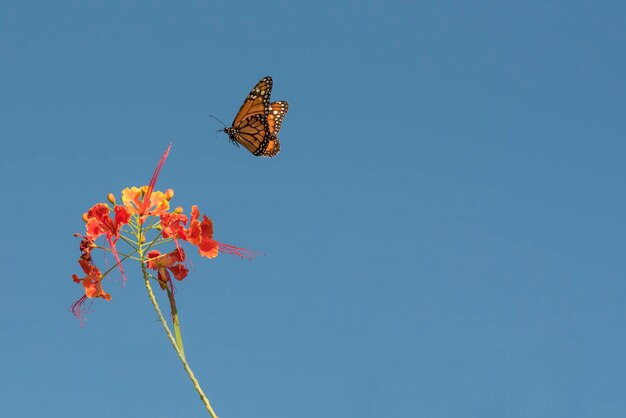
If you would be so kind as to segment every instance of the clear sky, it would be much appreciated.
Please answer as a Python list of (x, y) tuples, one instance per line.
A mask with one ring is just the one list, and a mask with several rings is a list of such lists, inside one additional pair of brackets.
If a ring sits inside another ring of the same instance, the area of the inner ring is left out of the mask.
[[(1, 268), (0, 406), (5, 417), (198, 417), (207, 416), (152, 311), (137, 264), (127, 264), (128, 283), (122, 288), (115, 276), (104, 281), (113, 301), (97, 300), (83, 329), (67, 309), (82, 293), (70, 276), (80, 272), (77, 232), (85, 232), (81, 214), (112, 192), (146, 183), (169, 140), (174, 143), (156, 188), (175, 190), (174, 205), (197, 205), (214, 220), (216, 239), (265, 253), (251, 262), (227, 254), (209, 261), (188, 250), (193, 272), (179, 285), (177, 294), (188, 359), (220, 417), (337, 417), (522, 418), (623, 417), (626, 410), (625, 263), (626, 46), (625, 4), (617, 1), (356, 1), (4, 2), (0, 5)], [(229, 124), (251, 87), (266, 74), (274, 78), (273, 100), (287, 100), (291, 106), (281, 131), (282, 153), (274, 159), (261, 159), (231, 145), (210, 113)]]

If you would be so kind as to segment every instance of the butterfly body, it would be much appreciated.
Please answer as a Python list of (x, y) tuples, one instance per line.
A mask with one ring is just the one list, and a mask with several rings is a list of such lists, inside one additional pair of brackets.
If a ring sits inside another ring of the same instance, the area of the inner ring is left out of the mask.
[(244, 101), (231, 126), (222, 129), (236, 146), (242, 145), (255, 156), (273, 157), (280, 152), (280, 143), (277, 136), (288, 108), (288, 103), (284, 101), (270, 102), (270, 97), (272, 86), (272, 78), (268, 76), (260, 80), (250, 92)]

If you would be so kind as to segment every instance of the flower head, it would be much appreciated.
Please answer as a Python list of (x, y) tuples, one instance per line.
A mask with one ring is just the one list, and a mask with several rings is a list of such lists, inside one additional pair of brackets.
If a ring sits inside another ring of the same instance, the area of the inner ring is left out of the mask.
[(110, 215), (110, 209), (105, 203), (98, 203), (90, 208), (86, 215), (86, 237), (93, 241), (97, 239), (100, 235), (105, 235), (122, 276), (122, 280), (126, 281), (126, 276), (123, 269), (119, 255), (116, 248), (116, 243), (119, 238), (122, 226), (128, 223), (130, 219), (130, 212), (123, 206), (116, 206), (113, 208), (114, 216), (112, 219)]
[(73, 234), (77, 237), (81, 237), (82, 239), (80, 245), (81, 256), (80, 258), (86, 261), (91, 262), (92, 259), (91, 254), (92, 250), (97, 247), (94, 242), (90, 237), (84, 236), (80, 234)]
[(87, 299), (102, 298), (108, 301), (111, 301), (111, 296), (103, 290), (101, 281), (103, 277), (98, 268), (92, 263), (81, 258), (78, 261), (86, 276), (81, 278), (80, 278), (75, 273), (72, 277), (74, 282), (82, 284), (84, 289), (85, 294), (72, 305), (71, 308), (72, 313), (81, 321), (81, 327), (84, 323), (83, 315), (86, 313), (84, 306)]
[(108, 301), (111, 301), (111, 296), (103, 290), (101, 283), (102, 275), (98, 268), (90, 262), (82, 259), (78, 260), (86, 276), (80, 279), (75, 273), (72, 277), (75, 283), (82, 283), (85, 291), (85, 295), (89, 298), (98, 298), (100, 297)]
[(202, 214), (202, 219), (200, 220), (201, 215), (198, 207), (194, 205), (191, 211), (191, 218), (188, 219), (184, 214), (177, 212), (165, 212), (161, 214), (161, 223), (162, 233), (164, 238), (172, 238), (175, 242), (177, 248), (181, 248), (177, 240), (184, 240), (197, 247), (201, 256), (209, 258), (215, 258), (220, 252), (237, 255), (243, 258), (253, 259), (257, 254), (255, 252), (227, 244), (221, 243), (213, 239), (213, 223), (206, 215)]
[(184, 266), (185, 252), (181, 249), (177, 249), (167, 254), (162, 254), (157, 250), (150, 251), (147, 255), (147, 268), (158, 271), (158, 278), (161, 288), (164, 289), (169, 286), (173, 292), (173, 286), (170, 277), (170, 271), (177, 280), (181, 281), (188, 275), (188, 269)]
[(190, 227), (185, 231), (186, 235), (186, 240), (192, 244), (197, 246), (200, 254), (208, 258), (217, 258), (219, 245), (217, 241), (213, 240), (213, 225), (211, 220), (206, 215), (202, 215), (202, 221), (199, 221), (199, 217), (200, 213), (197, 206), (192, 206), (192, 211), (190, 223)]
[[(175, 196), (172, 188), (162, 192), (154, 189), (158, 175), (170, 150), (171, 143), (162, 156), (148, 185), (141, 187), (130, 187), (123, 190), (121, 194), (122, 204), (116, 205), (116, 197), (110, 192), (107, 197), (108, 203), (96, 203), (83, 216), (86, 231), (85, 235), (74, 234), (81, 238), (80, 249), (81, 255), (78, 261), (85, 275), (81, 277), (75, 274), (72, 277), (75, 282), (83, 285), (84, 295), (72, 307), (72, 312), (82, 321), (81, 315), (87, 312), (84, 308), (85, 301), (92, 299), (102, 298), (108, 301), (112, 297), (102, 289), (102, 280), (113, 267), (103, 273), (96, 267), (92, 255), (94, 248), (112, 252), (124, 280), (126, 279), (121, 261), (137, 260), (149, 269), (157, 271), (156, 277), (162, 289), (167, 290), (174, 316), (176, 311), (175, 307), (173, 278), (180, 281), (188, 275), (189, 271), (185, 264), (185, 254), (180, 242), (187, 242), (197, 248), (201, 256), (214, 259), (220, 252), (234, 254), (246, 258), (253, 258), (256, 253), (237, 247), (216, 241), (213, 237), (213, 222), (194, 205), (189, 216), (184, 214), (180, 206), (170, 212), (170, 201)], [(176, 248), (170, 252), (163, 252), (155, 249), (162, 245), (171, 244), (172, 240)], [(102, 235), (109, 246), (95, 243)], [(124, 245), (126, 250), (118, 252), (116, 244)], [(145, 281), (155, 277), (145, 274)], [(149, 217), (157, 218), (146, 222)]]
[(165, 193), (158, 191), (153, 191), (149, 194), (149, 186), (142, 186), (141, 188), (135, 187), (126, 188), (122, 192), (122, 200), (129, 213), (140, 216), (140, 223), (144, 223), (146, 216), (158, 216), (169, 209), (169, 202)]
[(86, 215), (86, 236), (93, 240), (106, 233), (107, 239), (111, 239), (115, 242), (119, 237), (120, 230), (123, 225), (128, 223), (130, 216), (130, 211), (123, 206), (115, 206), (113, 210), (114, 212), (114, 218), (112, 219), (110, 215), (110, 209), (105, 203), (98, 203), (90, 208)]
[(161, 213), (160, 220), (160, 226), (162, 230), (162, 234), (164, 238), (172, 238), (178, 250), (182, 250), (179, 243), (179, 239), (186, 239), (185, 225), (188, 223), (188, 217), (180, 212), (166, 212)]

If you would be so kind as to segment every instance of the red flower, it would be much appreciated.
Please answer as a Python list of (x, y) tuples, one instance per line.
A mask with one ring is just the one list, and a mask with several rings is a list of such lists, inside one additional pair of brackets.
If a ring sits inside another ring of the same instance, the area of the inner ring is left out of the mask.
[(193, 205), (192, 208), (190, 227), (185, 232), (186, 236), (186, 240), (192, 244), (197, 246), (201, 255), (210, 258), (214, 258), (218, 255), (219, 243), (212, 239), (213, 231), (212, 222), (205, 214), (201, 223), (198, 219), (200, 214), (197, 206)]
[(86, 261), (91, 262), (92, 258), (91, 256), (91, 252), (96, 246), (94, 242), (90, 237), (84, 236), (80, 234), (73, 234), (77, 237), (82, 237), (80, 244), (81, 257), (80, 258)]
[(205, 214), (201, 223), (198, 219), (199, 217), (199, 211), (195, 204), (192, 208), (192, 213), (190, 227), (186, 232), (187, 237), (187, 241), (197, 246), (201, 255), (210, 258), (215, 258), (219, 252), (236, 255), (240, 257), (251, 259), (258, 254), (250, 250), (219, 242), (213, 239), (213, 225), (211, 220)]
[(126, 207), (122, 206), (115, 206), (113, 210), (115, 214), (112, 220), (109, 213), (110, 209), (106, 204), (98, 203), (88, 210), (86, 217), (86, 236), (93, 241), (105, 233), (110, 246), (123, 280), (127, 280), (118, 254), (115, 245), (119, 237), (121, 227), (129, 222), (130, 218), (130, 213)]
[(112, 220), (109, 213), (110, 209), (106, 204), (98, 203), (90, 208), (87, 213), (86, 236), (93, 240), (106, 233), (107, 239), (111, 239), (115, 242), (118, 240), (121, 226), (129, 222), (130, 218), (130, 212), (125, 206), (115, 206), (113, 210), (115, 214)]
[(122, 201), (129, 212), (134, 215), (139, 215), (140, 223), (144, 223), (146, 216), (158, 216), (169, 208), (169, 204), (166, 193), (158, 191), (152, 191), (148, 194), (150, 186), (142, 186), (141, 188), (133, 187), (127, 188), (122, 191)]
[(83, 314), (87, 313), (84, 307), (84, 305), (87, 299), (102, 298), (108, 301), (111, 301), (111, 296), (103, 290), (101, 282), (102, 280), (102, 275), (98, 268), (92, 263), (81, 258), (78, 261), (87, 277), (80, 278), (75, 273), (72, 277), (75, 283), (82, 283), (84, 288), (85, 294), (71, 306), (71, 312), (81, 321), (81, 327), (84, 323)]
[(173, 213), (167, 212), (163, 212), (160, 217), (162, 230), (162, 234), (164, 238), (172, 238), (174, 241), (177, 249), (181, 250), (178, 239), (186, 240), (185, 225), (187, 224), (188, 220), (187, 216), (183, 214), (175, 212)]
[[(199, 253), (208, 258), (215, 258), (219, 252), (234, 254), (244, 258), (253, 259), (257, 254), (252, 251), (227, 244), (221, 243), (213, 239), (213, 226), (212, 222), (206, 215), (202, 215), (202, 221), (199, 220), (200, 214), (198, 207), (194, 205), (192, 208), (190, 221), (184, 214), (164, 212), (161, 215), (161, 225), (164, 238), (173, 238), (178, 249), (180, 249), (178, 239), (184, 240), (198, 247)], [(189, 229), (185, 227), (189, 220)]]
[(85, 291), (85, 295), (89, 298), (96, 298), (100, 297), (108, 301), (111, 301), (111, 296), (103, 290), (101, 283), (102, 275), (98, 268), (93, 264), (80, 258), (78, 261), (87, 277), (79, 278), (75, 273), (72, 277), (74, 282), (83, 284)]
[(161, 221), (161, 225), (163, 233), (163, 238), (186, 239), (185, 226), (188, 221), (188, 217), (183, 214), (175, 212), (172, 213), (168, 212), (163, 212), (160, 217)]
[(181, 281), (187, 276), (188, 270), (184, 264), (185, 255), (183, 249), (177, 249), (170, 253), (161, 255), (161, 253), (157, 250), (150, 251), (147, 255), (148, 259), (147, 266), (150, 269), (158, 271), (158, 278), (161, 288), (165, 289), (168, 285), (173, 292), (173, 287), (170, 276), (170, 271), (177, 280)]

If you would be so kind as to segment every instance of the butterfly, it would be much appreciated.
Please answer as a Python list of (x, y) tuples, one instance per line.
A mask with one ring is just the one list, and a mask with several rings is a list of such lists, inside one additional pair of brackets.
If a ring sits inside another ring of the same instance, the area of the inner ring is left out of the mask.
[(242, 145), (255, 156), (274, 157), (280, 152), (280, 143), (277, 137), (288, 109), (288, 103), (284, 101), (270, 102), (270, 96), (273, 82), (271, 77), (267, 76), (261, 79), (250, 92), (244, 101), (231, 126), (220, 130), (227, 134), (232, 142), (237, 146)]

